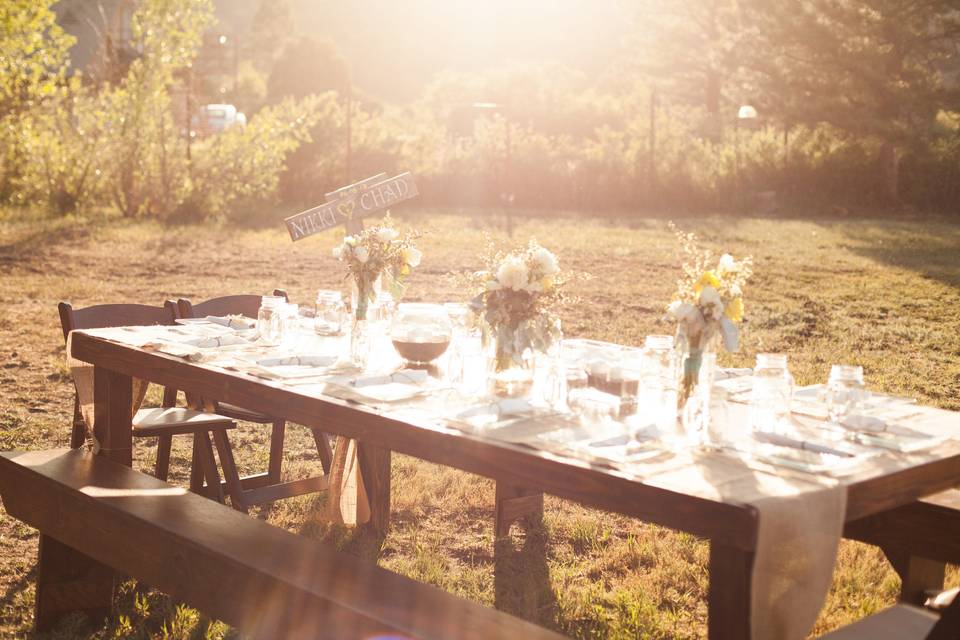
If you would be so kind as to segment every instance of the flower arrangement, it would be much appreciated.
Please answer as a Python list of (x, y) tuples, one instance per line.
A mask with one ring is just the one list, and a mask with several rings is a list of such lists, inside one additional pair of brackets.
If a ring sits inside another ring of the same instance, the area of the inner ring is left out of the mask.
[(695, 233), (684, 233), (671, 224), (671, 228), (676, 234), (684, 254), (683, 277), (678, 280), (677, 293), (668, 307), (668, 316), (677, 322), (677, 348), (686, 354), (680, 396), (681, 404), (689, 396), (698, 379), (701, 357), (704, 351), (714, 350), (719, 342), (727, 351), (734, 352), (739, 348), (739, 324), (744, 318), (743, 287), (752, 274), (752, 258), (735, 259), (729, 254), (723, 254), (715, 264), (712, 253), (700, 247)]
[(562, 287), (566, 280), (553, 253), (531, 240), (526, 248), (505, 254), (490, 247), (485, 257), (486, 269), (474, 274), (473, 281), (480, 291), (470, 304), (484, 321), (486, 339), (496, 344), (494, 367), (498, 373), (514, 367), (525, 367), (524, 354), (528, 349), (544, 353), (560, 336), (559, 322), (554, 314), (555, 307), (564, 300)]
[(357, 307), (354, 311), (356, 320), (365, 320), (368, 304), (376, 300), (378, 279), (382, 278), (383, 282), (394, 297), (400, 299), (405, 288), (404, 281), (412, 269), (420, 264), (422, 254), (413, 244), (420, 234), (416, 232), (408, 232), (402, 236), (392, 225), (392, 220), (388, 214), (381, 224), (367, 228), (357, 234), (346, 236), (340, 245), (333, 248), (333, 255), (347, 266), (347, 277), (352, 277), (357, 289)]

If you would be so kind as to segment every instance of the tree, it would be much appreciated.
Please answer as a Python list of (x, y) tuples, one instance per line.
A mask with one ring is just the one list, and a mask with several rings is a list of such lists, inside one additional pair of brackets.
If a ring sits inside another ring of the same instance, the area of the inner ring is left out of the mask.
[(740, 68), (742, 61), (740, 14), (737, 0), (644, 0), (635, 16), (636, 27), (630, 42), (632, 67), (650, 80), (658, 90), (677, 102), (706, 108), (710, 118), (710, 133), (717, 137), (722, 129), (724, 107), (732, 101), (739, 104)]
[(301, 98), (310, 95), (318, 95), (331, 90), (345, 95), (350, 87), (350, 73), (348, 64), (331, 41), (305, 36), (286, 46), (274, 65), (268, 83), (267, 93), (269, 102), (277, 102), (286, 97)]
[(258, 70), (262, 73), (269, 73), (273, 66), (278, 54), (293, 35), (295, 31), (289, 0), (261, 0), (253, 19), (250, 35), (248, 55)]
[(51, 99), (64, 85), (68, 64), (68, 50), (76, 40), (61, 29), (51, 8), (54, 0), (3, 0), (0, 4), (0, 200), (10, 197), (24, 161), (24, 115), (44, 101)]
[(899, 157), (906, 146), (926, 136), (939, 110), (956, 105), (957, 89), (944, 82), (942, 70), (956, 57), (957, 40), (960, 36), (960, 14), (956, 1), (846, 0), (746, 0), (745, 8), (751, 16), (751, 54), (749, 62), (764, 109), (789, 123), (828, 123), (856, 136), (875, 138), (878, 142), (883, 196), (894, 203), (899, 200)]

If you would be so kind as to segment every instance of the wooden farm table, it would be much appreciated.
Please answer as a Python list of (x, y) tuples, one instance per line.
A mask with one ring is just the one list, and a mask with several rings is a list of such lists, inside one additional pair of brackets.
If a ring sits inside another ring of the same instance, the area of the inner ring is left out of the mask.
[[(131, 376), (188, 391), (269, 415), (282, 415), (292, 422), (323, 428), (324, 432), (357, 439), (362, 476), (371, 501), (372, 525), (382, 531), (388, 526), (390, 506), (390, 458), (393, 451), (495, 479), (512, 486), (528, 488), (704, 537), (710, 540), (709, 638), (750, 638), (750, 612), (751, 572), (757, 536), (757, 511), (749, 504), (755, 497), (748, 488), (734, 500), (720, 499), (702, 490), (702, 482), (689, 482), (681, 469), (641, 479), (618, 470), (465, 433), (433, 423), (392, 415), (366, 406), (326, 396), (309, 395), (305, 389), (122, 344), (77, 331), (73, 335), (73, 357), (95, 366), (95, 435), (101, 446), (100, 453), (128, 466), (132, 464), (131, 407)], [(913, 502), (919, 498), (960, 484), (960, 444), (950, 441), (938, 448), (935, 455), (918, 456), (916, 464), (902, 464), (893, 472), (872, 467), (847, 478), (847, 522)], [(738, 471), (736, 461), (717, 454), (706, 454), (716, 459), (712, 463), (722, 474), (752, 473), (745, 467)], [(56, 576), (56, 567), (45, 567), (41, 558), (41, 583), (44, 575)]]

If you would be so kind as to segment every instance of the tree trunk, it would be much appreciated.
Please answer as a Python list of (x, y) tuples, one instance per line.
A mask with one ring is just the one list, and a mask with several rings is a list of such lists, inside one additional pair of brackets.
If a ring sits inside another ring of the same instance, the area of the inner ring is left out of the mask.
[(884, 202), (890, 204), (900, 204), (899, 183), (899, 171), (900, 155), (899, 150), (893, 143), (885, 142), (881, 146), (879, 152), (879, 165), (881, 182), (880, 187), (880, 194)]

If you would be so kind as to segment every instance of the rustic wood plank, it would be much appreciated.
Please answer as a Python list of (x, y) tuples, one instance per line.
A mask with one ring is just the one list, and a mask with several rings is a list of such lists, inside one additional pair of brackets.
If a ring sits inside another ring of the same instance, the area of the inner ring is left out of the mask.
[(37, 580), (34, 613), (35, 631), (44, 632), (54, 629), (64, 617), (75, 612), (82, 612), (95, 625), (111, 615), (114, 586), (114, 570), (65, 545), (43, 533), (39, 539)]
[(820, 640), (923, 640), (937, 622), (937, 616), (931, 612), (905, 605), (899, 605), (870, 616), (858, 622), (822, 636)]
[(543, 493), (539, 491), (511, 485), (498, 480), (495, 491), (495, 522), (494, 527), (495, 537), (500, 538), (508, 535), (512, 524), (522, 518), (526, 518), (529, 524), (535, 524), (543, 518)]
[(243, 502), (247, 505), (253, 505), (264, 504), (278, 500), (325, 490), (329, 487), (329, 479), (325, 476), (319, 476), (280, 483), (243, 491)]
[(391, 633), (407, 637), (477, 640), (491, 638), (560, 638), (556, 633), (392, 573), (365, 561), (300, 537), (84, 451), (60, 450), (24, 453), (7, 453), (0, 457), (0, 491), (8, 513), (126, 574), (130, 575), (258, 638), (359, 638)]
[(331, 433), (373, 442), (383, 448), (522, 486), (540, 490), (593, 507), (617, 512), (712, 539), (747, 550), (753, 549), (756, 527), (756, 512), (748, 506), (688, 495), (683, 492), (652, 486), (601, 467), (591, 467), (587, 462), (556, 459), (549, 455), (452, 431), (438, 431), (377, 414), (374, 410), (331, 398), (315, 398), (296, 390), (237, 373), (214, 369), (158, 353), (146, 352), (81, 333), (74, 335), (73, 349), (75, 357), (158, 382), (192, 389), (197, 393), (267, 413), (281, 413), (291, 421)]
[(94, 434), (100, 446), (100, 453), (114, 461), (127, 466), (132, 465), (132, 381), (130, 376), (99, 366), (94, 367)]
[(357, 441), (357, 455), (360, 470), (370, 507), (371, 517), (369, 525), (374, 531), (381, 534), (386, 532), (389, 527), (390, 509), (390, 489), (391, 453), (389, 449), (382, 448), (363, 441)]
[(710, 545), (710, 581), (708, 599), (708, 633), (711, 640), (748, 640), (751, 636), (751, 623), (750, 612), (753, 552), (742, 550), (712, 541)]
[(848, 522), (845, 527), (843, 536), (885, 548), (898, 549), (911, 554), (946, 563), (960, 564), (960, 510), (954, 508), (955, 498), (960, 492), (953, 490), (942, 492), (906, 505), (880, 513)]

